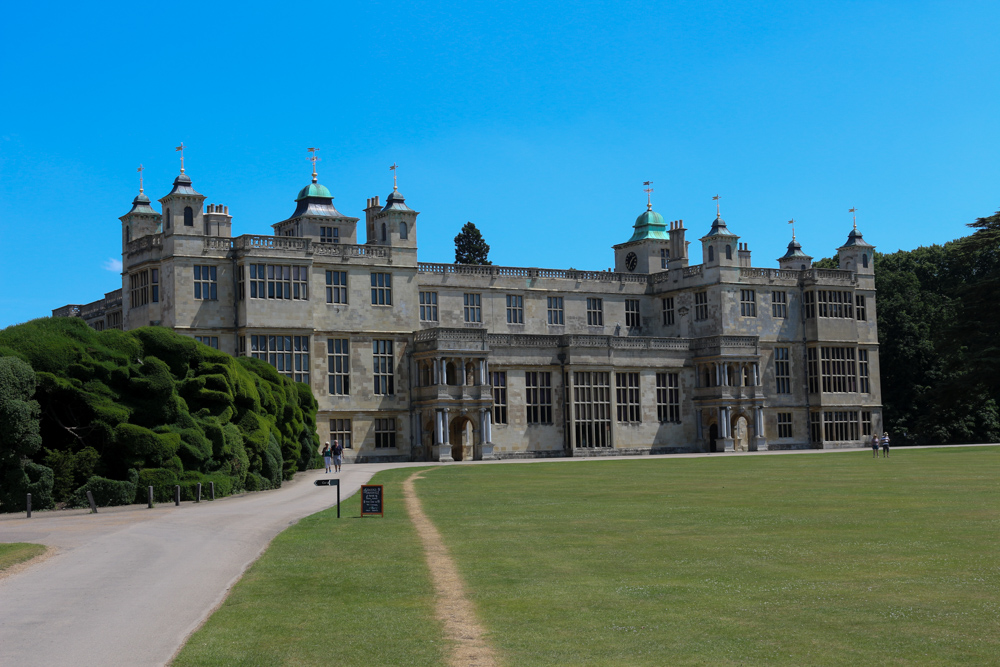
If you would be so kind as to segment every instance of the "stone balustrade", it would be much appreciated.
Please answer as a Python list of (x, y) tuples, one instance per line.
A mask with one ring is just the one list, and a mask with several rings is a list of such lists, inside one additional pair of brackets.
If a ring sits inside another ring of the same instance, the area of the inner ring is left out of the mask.
[(418, 269), (419, 273), (431, 273), (486, 277), (490, 278), (501, 277), (552, 278), (582, 281), (646, 283), (650, 280), (647, 274), (634, 274), (600, 271), (587, 271), (548, 269), (529, 267), (509, 267), (490, 265), (473, 265), (430, 263), (418, 262)]

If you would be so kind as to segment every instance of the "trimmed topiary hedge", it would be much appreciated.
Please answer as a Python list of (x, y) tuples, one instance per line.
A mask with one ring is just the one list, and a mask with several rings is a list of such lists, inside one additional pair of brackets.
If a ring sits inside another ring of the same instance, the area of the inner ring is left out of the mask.
[[(276, 488), (300, 470), (318, 466), (317, 404), (308, 385), (293, 382), (262, 361), (245, 357), (235, 358), (161, 327), (146, 327), (126, 332), (113, 330), (97, 333), (78, 318), (44, 318), (0, 330), (0, 402), (7, 396), (24, 429), (35, 429), (37, 440), (15, 445), (0, 437), (0, 511), (20, 511), (27, 484), (38, 485), (39, 500), (78, 503), (89, 488), (105, 504), (144, 502), (150, 484), (158, 501), (169, 501), (177, 484), (192, 498), (196, 483), (215, 481), (217, 497), (248, 490)], [(26, 465), (45, 467), (46, 472)]]

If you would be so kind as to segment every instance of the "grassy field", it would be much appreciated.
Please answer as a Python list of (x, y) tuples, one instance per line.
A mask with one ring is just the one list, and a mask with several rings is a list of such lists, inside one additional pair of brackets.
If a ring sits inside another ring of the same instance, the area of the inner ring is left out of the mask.
[(42, 545), (26, 543), (0, 543), (0, 571), (44, 553), (46, 548)]
[(342, 518), (337, 520), (335, 508), (307, 517), (277, 536), (266, 552), (246, 573), (222, 606), (190, 640), (173, 665), (265, 666), (282, 665), (439, 665), (443, 662), (441, 630), (433, 615), (433, 593), (424, 562), (422, 547), (404, 509), (400, 482), (414, 470), (391, 470), (379, 475), (378, 483), (384, 484), (386, 516), (359, 518), (359, 501), (356, 495), (342, 504)]
[[(891, 459), (872, 460), (868, 451), (822, 454), (564, 462), (436, 468), (417, 484), (417, 491), (455, 556), (492, 642), (509, 665), (1000, 664), (1000, 447), (938, 450), (894, 450)], [(309, 664), (323, 654), (343, 664), (439, 664), (441, 641), (420, 549), (399, 500), (399, 480), (413, 471), (389, 471), (378, 476), (389, 494), (387, 519), (331, 519), (319, 514), (286, 531), (237, 588), (229, 601), (194, 638), (177, 664)], [(314, 650), (324, 619), (357, 616), (337, 641), (337, 654)], [(337, 567), (342, 585), (317, 594), (321, 572)]]

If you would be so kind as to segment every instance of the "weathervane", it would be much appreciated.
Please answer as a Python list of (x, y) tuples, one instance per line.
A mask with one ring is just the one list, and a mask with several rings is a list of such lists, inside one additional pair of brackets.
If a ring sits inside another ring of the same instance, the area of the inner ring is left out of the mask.
[(393, 172), (393, 188), (394, 192), (397, 191), (397, 176), (396, 171), (399, 166), (395, 163), (388, 168)]
[(788, 221), (788, 224), (792, 225), (793, 241), (794, 243), (795, 239), (795, 230), (794, 226), (795, 222), (793, 218)]
[(185, 147), (182, 141), (179, 146), (175, 148), (175, 152), (178, 151), (181, 153), (180, 159), (181, 161), (181, 168), (180, 173), (183, 174), (185, 173), (184, 164), (184, 156), (183, 152)]
[(721, 198), (721, 196), (717, 194), (712, 198), (717, 204), (717, 217), (721, 219), (720, 205), (719, 201)]
[(312, 179), (313, 183), (317, 183), (317, 179), (316, 162), (322, 160), (316, 154), (319, 149), (314, 147), (310, 147), (306, 150), (312, 154), (310, 158), (306, 158), (313, 163), (313, 168)]
[(143, 178), (142, 173), (144, 169), (143, 165), (141, 163), (137, 170), (140, 176), (140, 194), (143, 194)]
[(651, 210), (651, 193), (655, 190), (651, 187), (653, 183), (652, 181), (646, 181), (642, 183), (645, 187), (643, 191), (647, 193), (647, 210)]
[(857, 229), (856, 218), (857, 207), (853, 207), (848, 210), (853, 214), (853, 223), (854, 231), (858, 230)]

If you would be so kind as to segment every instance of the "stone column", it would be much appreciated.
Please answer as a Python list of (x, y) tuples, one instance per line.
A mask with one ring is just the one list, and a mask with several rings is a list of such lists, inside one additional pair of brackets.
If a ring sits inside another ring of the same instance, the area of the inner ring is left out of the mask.
[(735, 444), (732, 436), (731, 417), (731, 408), (725, 407), (720, 409), (724, 425), (722, 432), (725, 434), (723, 438), (723, 445), (724, 451), (730, 452), (735, 450)]
[(754, 443), (756, 451), (764, 451), (768, 450), (768, 446), (766, 438), (764, 434), (764, 423), (763, 408), (758, 405), (755, 409), (755, 424)]
[(700, 444), (704, 436), (703, 435), (703, 421), (702, 423), (703, 415), (701, 409), (695, 409), (696, 423), (696, 439)]
[(453, 462), (451, 447), (449, 441), (449, 420), (448, 409), (444, 408), (438, 412), (439, 443), (435, 448), (436, 460), (443, 462)]
[(564, 408), (567, 412), (567, 417), (564, 421), (569, 429), (568, 440), (571, 453), (576, 447), (575, 419), (574, 400), (574, 376), (571, 370), (566, 369), (564, 380), (564, 389), (565, 395)]

